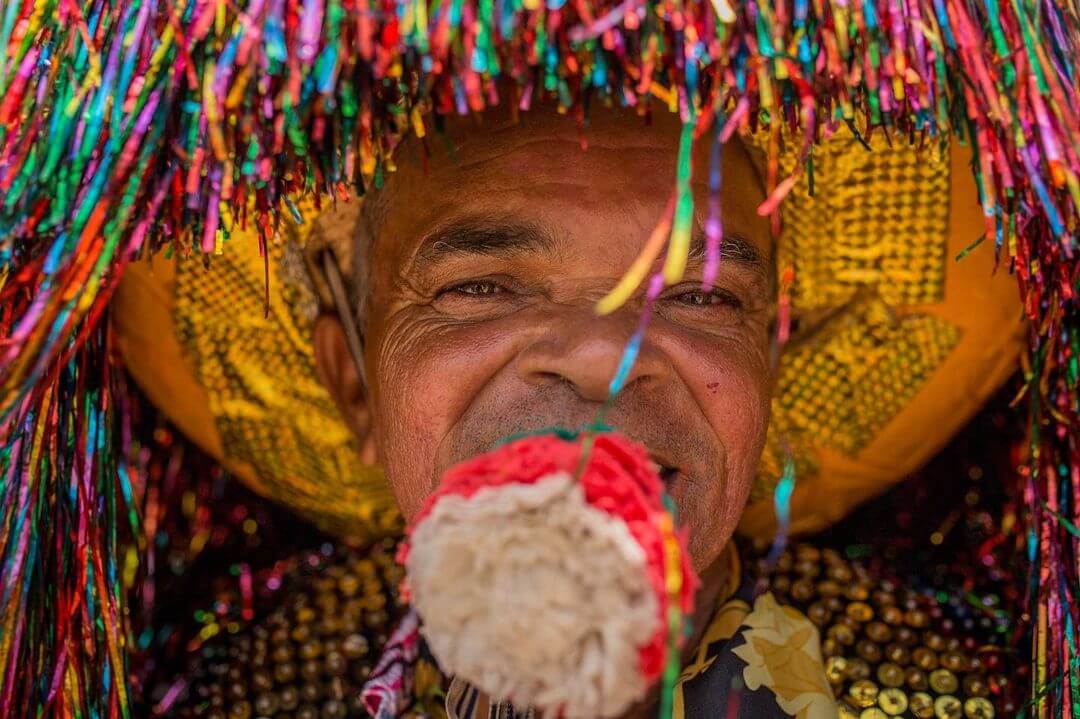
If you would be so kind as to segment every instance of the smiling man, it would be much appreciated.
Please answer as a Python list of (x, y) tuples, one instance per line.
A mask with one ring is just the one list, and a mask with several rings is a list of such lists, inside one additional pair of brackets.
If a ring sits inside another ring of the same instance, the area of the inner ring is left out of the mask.
[[(241, 295), (253, 315), (263, 310), (263, 260), (253, 253), (249, 267), (225, 257), (208, 272), (194, 262), (178, 265), (172, 313), (201, 383), (154, 400), (174, 408), (211, 387), (210, 410), (179, 411), (184, 429), (217, 456), (246, 458), (226, 465), (264, 493), (344, 538), (357, 520), (380, 529), (370, 510), (387, 486), (403, 518), (413, 519), (446, 470), (518, 432), (603, 423), (646, 447), (688, 533), (690, 558), (701, 579), (671, 700), (674, 719), (799, 717), (992, 717), (996, 712), (975, 644), (945, 626), (933, 600), (879, 579), (835, 552), (802, 546), (781, 555), (767, 573), (734, 537), (760, 469), (776, 390), (777, 255), (767, 221), (756, 212), (765, 197), (756, 151), (733, 139), (721, 152), (723, 236), (716, 282), (703, 289), (709, 169), (707, 142), (694, 159), (695, 216), (685, 277), (660, 291), (648, 309), (644, 285), (614, 312), (598, 315), (597, 306), (635, 262), (671, 200), (681, 125), (666, 112), (647, 119), (629, 110), (595, 109), (586, 128), (542, 105), (515, 120), (490, 111), (476, 118), (448, 119), (441, 135), (406, 139), (395, 153), (396, 168), (360, 202), (321, 216), (309, 246), (322, 313), (307, 315), (310, 325), (282, 331), (281, 318), (306, 314), (272, 308), (272, 318), (237, 328), (233, 301)], [(296, 572), (272, 581), (277, 594), (251, 624), (205, 649), (188, 678), (179, 716), (332, 718), (357, 715), (491, 719), (538, 713), (440, 671), (401, 601), (396, 535), (383, 542), (307, 558)], [(820, 349), (800, 335), (788, 346), (848, 362), (884, 393), (922, 381), (914, 370), (934, 352), (932, 332), (888, 377), (869, 370), (888, 356), (899, 321), (874, 298), (872, 283), (831, 312), (805, 315), (829, 344)], [(118, 321), (124, 355), (143, 386), (158, 392), (163, 384), (141, 374), (170, 352), (154, 331), (140, 349), (139, 326), (150, 325), (159, 281), (132, 269), (120, 291)], [(294, 277), (306, 277), (297, 244), (279, 246), (281, 292), (303, 298)], [(646, 309), (650, 320), (637, 357), (614, 396), (611, 383)], [(823, 380), (847, 403), (864, 399), (841, 369)], [(653, 716), (661, 703), (656, 687), (619, 719)], [(551, 627), (537, 627), (520, 654), (542, 650)], [(840, 246), (845, 264), (868, 256), (874, 269), (885, 259)], [(864, 276), (846, 268), (837, 286)], [(824, 494), (815, 503), (832, 513), (832, 497)], [(899, 282), (920, 280), (905, 266)], [(913, 335), (927, 327), (916, 314)]]
[[(730, 639), (751, 599), (731, 539), (747, 500), (765, 438), (772, 381), (770, 354), (775, 291), (773, 253), (767, 222), (755, 213), (765, 194), (748, 149), (733, 141), (722, 154), (724, 234), (719, 272), (713, 288), (702, 289), (704, 216), (698, 216), (685, 279), (659, 293), (640, 352), (616, 397), (609, 390), (625, 347), (643, 312), (644, 291), (613, 314), (598, 316), (596, 306), (631, 266), (664, 209), (674, 183), (679, 119), (666, 113), (651, 123), (629, 111), (596, 111), (585, 133), (587, 150), (572, 120), (539, 108), (520, 122), (489, 120), (495, 126), (454, 123), (446, 131), (450, 147), (438, 146), (421, 162), (418, 141), (400, 150), (398, 167), (382, 188), (365, 198), (353, 249), (351, 302), (356, 318), (323, 316), (315, 327), (315, 352), (322, 377), (368, 456), (381, 462), (404, 517), (412, 517), (448, 467), (485, 450), (510, 433), (549, 427), (582, 428), (603, 413), (605, 423), (644, 445), (652, 455), (689, 531), (692, 560), (703, 579), (685, 660), (695, 660), (701, 674), (689, 716), (723, 705), (743, 662), (732, 651), (745, 640)], [(759, 684), (741, 698), (739, 717), (789, 716), (780, 703), (808, 718), (835, 715), (814, 628), (802, 617), (791, 620), (807, 630), (786, 650), (808, 658), (768, 682), (803, 686), (798, 696)], [(468, 707), (469, 688), (452, 684), (450, 715), (479, 715)], [(357, 367), (343, 322), (355, 322), (363, 347), (363, 368)], [(755, 622), (776, 622), (779, 610), (765, 601)], [(695, 184), (697, 208), (707, 208), (707, 188)], [(654, 695), (634, 712), (653, 712)], [(704, 164), (696, 176), (709, 177)]]
[[(573, 121), (539, 109), (521, 124), (448, 130), (454, 151), (436, 151), (424, 166), (408, 153), (362, 212), (352, 291), (364, 342), (366, 384), (362, 383), (337, 318), (325, 316), (316, 327), (316, 353), (326, 384), (368, 451), (385, 465), (393, 492), (406, 518), (411, 516), (448, 466), (486, 449), (509, 433), (551, 426), (579, 427), (593, 420), (607, 400), (615, 370), (643, 309), (640, 296), (610, 316), (597, 316), (596, 305), (628, 269), (663, 211), (674, 182), (678, 119), (667, 114), (650, 126), (630, 112), (597, 112), (587, 132), (589, 147), (584, 152)], [(748, 152), (733, 142), (723, 157), (727, 184), (722, 196), (725, 236), (719, 274), (712, 290), (702, 291), (703, 244), (698, 234), (685, 279), (661, 293), (637, 361), (604, 418), (608, 424), (645, 445), (662, 467), (683, 519), (691, 529), (697, 568), (709, 567), (729, 540), (744, 506), (765, 437), (771, 385), (769, 354), (774, 275), (768, 225), (754, 212), (764, 196)], [(705, 187), (699, 186), (698, 207), (707, 208)]]

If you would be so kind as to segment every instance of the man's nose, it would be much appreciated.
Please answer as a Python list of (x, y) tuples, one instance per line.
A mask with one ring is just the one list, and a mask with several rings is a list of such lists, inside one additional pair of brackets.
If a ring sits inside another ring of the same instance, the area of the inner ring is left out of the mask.
[[(611, 383), (620, 365), (628, 342), (636, 327), (638, 318), (635, 313), (624, 311), (601, 317), (590, 307), (552, 317), (545, 325), (545, 330), (519, 355), (518, 364), (522, 378), (533, 384), (566, 384), (583, 400), (600, 403), (608, 399)], [(647, 332), (640, 345), (636, 359), (622, 383), (622, 392), (647, 390), (659, 385), (670, 375), (671, 369), (666, 357), (650, 339)]]

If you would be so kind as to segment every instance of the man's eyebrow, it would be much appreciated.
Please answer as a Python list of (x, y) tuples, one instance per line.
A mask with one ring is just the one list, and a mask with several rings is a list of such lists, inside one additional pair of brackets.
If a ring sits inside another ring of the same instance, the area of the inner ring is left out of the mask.
[[(765, 274), (769, 273), (768, 263), (761, 250), (750, 241), (736, 234), (725, 234), (720, 243), (720, 261), (730, 261)], [(704, 260), (706, 255), (706, 244), (704, 234), (700, 229), (695, 229), (691, 242), (688, 259), (696, 261)]]
[(532, 222), (485, 217), (473, 217), (454, 220), (428, 233), (421, 241), (412, 262), (432, 262), (453, 255), (499, 255), (529, 252), (537, 253), (551, 251), (557, 243), (554, 233), (548, 228)]
[[(444, 258), (463, 255), (504, 255), (514, 253), (539, 253), (552, 251), (558, 243), (555, 233), (544, 225), (522, 220), (482, 216), (473, 216), (451, 220), (428, 233), (420, 242), (411, 264), (434, 262)], [(720, 261), (730, 261), (766, 276), (770, 274), (767, 258), (753, 243), (736, 233), (723, 236), (720, 247)], [(705, 234), (700, 227), (695, 227), (688, 256), (691, 261), (702, 261), (706, 254)]]

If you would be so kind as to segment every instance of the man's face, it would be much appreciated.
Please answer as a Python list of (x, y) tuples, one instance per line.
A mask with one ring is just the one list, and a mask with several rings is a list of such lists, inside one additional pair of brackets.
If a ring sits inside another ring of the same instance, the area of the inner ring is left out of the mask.
[[(353, 385), (340, 330), (322, 321), (316, 331), (317, 354), (325, 379), (382, 464), (406, 519), (413, 515), (450, 465), (485, 450), (510, 433), (551, 426), (576, 427), (593, 422), (608, 398), (609, 385), (642, 312), (642, 292), (613, 315), (597, 316), (595, 306), (630, 266), (663, 213), (674, 186), (679, 125), (676, 117), (660, 117), (651, 125), (628, 113), (598, 112), (585, 132), (589, 147), (583, 151), (574, 120), (536, 109), (520, 123), (448, 128), (450, 148), (436, 136), (427, 141), (432, 154), (423, 168), (416, 142), (399, 149), (397, 172), (390, 174), (381, 195), (368, 254), (368, 308), (362, 324), (368, 385), (362, 396), (341, 387)], [(695, 252), (683, 281), (661, 293), (635, 365), (603, 421), (648, 447), (691, 534), (691, 551), (698, 569), (707, 568), (731, 536), (745, 503), (764, 441), (770, 396), (769, 328), (772, 293), (771, 253), (767, 224), (754, 212), (762, 199), (759, 179), (743, 149), (733, 143), (725, 149), (722, 205), (725, 242), (718, 278), (711, 293), (701, 290), (703, 259)], [(707, 157), (695, 162), (697, 226), (700, 230), (707, 216)]]

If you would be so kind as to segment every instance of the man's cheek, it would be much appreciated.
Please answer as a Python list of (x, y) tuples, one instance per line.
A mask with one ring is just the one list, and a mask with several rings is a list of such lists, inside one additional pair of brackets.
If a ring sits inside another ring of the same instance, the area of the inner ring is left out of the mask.
[(724, 441), (725, 447), (730, 451), (736, 448), (730, 444), (753, 446), (754, 439), (763, 434), (768, 422), (769, 408), (769, 378), (766, 372), (757, 366), (734, 361), (702, 369), (693, 385), (693, 392), (711, 426)]
[(406, 519), (418, 510), (424, 499), (434, 488), (434, 459), (440, 438), (446, 430), (445, 406), (448, 401), (446, 383), (423, 373), (420, 366), (393, 366), (384, 368), (379, 377), (379, 399), (376, 418), (380, 454), (391, 488)]
[(386, 333), (375, 380), (378, 386), (376, 419), (379, 435), (380, 455), (393, 491), (406, 518), (419, 509), (424, 499), (437, 485), (439, 475), (446, 469), (443, 448), (446, 439), (471, 401), (483, 387), (491, 366), (500, 355), (478, 338), (467, 339), (456, 333), (434, 332), (418, 322)]
[(680, 526), (686, 528), (689, 534), (689, 551), (696, 569), (701, 572), (713, 563), (735, 531), (748, 493), (748, 488), (737, 482), (730, 482), (720, 477), (714, 477), (711, 483), (687, 487), (681, 492), (677, 490), (675, 500), (678, 511), (677, 520)]

